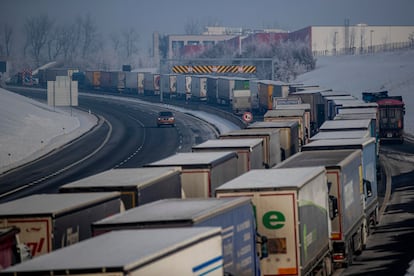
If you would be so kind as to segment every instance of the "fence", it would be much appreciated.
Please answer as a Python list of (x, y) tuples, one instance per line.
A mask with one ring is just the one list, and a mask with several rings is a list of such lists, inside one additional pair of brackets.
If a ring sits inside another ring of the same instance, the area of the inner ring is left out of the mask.
[(379, 45), (375, 45), (364, 47), (342, 48), (337, 50), (333, 49), (331, 50), (317, 51), (313, 51), (313, 56), (324, 56), (347, 55), (360, 55), (376, 53), (382, 52), (386, 52), (402, 50), (407, 49), (414, 49), (414, 41), (405, 41), (407, 42), (402, 42), (388, 43)]

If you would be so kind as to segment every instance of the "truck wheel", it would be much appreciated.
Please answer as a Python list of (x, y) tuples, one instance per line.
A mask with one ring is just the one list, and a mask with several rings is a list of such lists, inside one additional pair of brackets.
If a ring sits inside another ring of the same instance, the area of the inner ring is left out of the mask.
[(348, 267), (352, 265), (354, 256), (353, 257), (353, 253), (352, 238), (351, 241), (348, 242), (348, 248), (347, 257), (347, 261), (343, 264), (347, 265), (344, 267)]
[(330, 256), (326, 256), (324, 259), (324, 275), (329, 276), (331, 275), (333, 271), (333, 267), (331, 258)]

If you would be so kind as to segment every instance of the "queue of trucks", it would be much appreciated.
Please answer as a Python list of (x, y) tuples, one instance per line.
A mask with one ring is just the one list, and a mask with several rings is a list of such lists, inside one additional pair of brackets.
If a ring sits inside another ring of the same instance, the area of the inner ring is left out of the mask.
[[(19, 239), (10, 240), (15, 252), (18, 244), (26, 244), (29, 248), (33, 259), (20, 262), (17, 253), (0, 273), (6, 275), (60, 275), (258, 275), (332, 275), (336, 268), (350, 266), (354, 257), (365, 248), (370, 229), (378, 223), (378, 145), (374, 120), (354, 120), (347, 128), (349, 119), (343, 120), (343, 128), (335, 126), (342, 123), (341, 117), (331, 121), (313, 121), (320, 131), (312, 135), (309, 118), (323, 118), (311, 108), (325, 109), (319, 104), (336, 91), (302, 92), (303, 99), (315, 102), (297, 105), (298, 93), (292, 100), (291, 106), (278, 111), (289, 111), (292, 116), (274, 113), (277, 109), (269, 110), (268, 117), (273, 120), (252, 122), (242, 129), (221, 134), (216, 138), (193, 146), (191, 152), (177, 153), (139, 168), (113, 169), (60, 187), (59, 194), (39, 195), (0, 204), (0, 227), (19, 229)], [(346, 106), (350, 110), (350, 106), (361, 104), (353, 99)], [(340, 108), (331, 109), (339, 114)]]

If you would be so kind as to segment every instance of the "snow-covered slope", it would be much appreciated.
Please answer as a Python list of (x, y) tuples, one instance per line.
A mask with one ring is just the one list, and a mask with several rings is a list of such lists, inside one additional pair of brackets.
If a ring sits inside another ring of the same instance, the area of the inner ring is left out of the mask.
[[(82, 134), (81, 122), (78, 116), (79, 112), (75, 112), (71, 115), (68, 109), (54, 108), (30, 99), (0, 88), (0, 173), (27, 160), (25, 158), (36, 155), (41, 155), (51, 150), (54, 143), (57, 137), (61, 137), (63, 142), (73, 139)], [(97, 122), (90, 121), (89, 128)]]
[(362, 91), (371, 91), (388, 90), (390, 95), (401, 95), (406, 105), (405, 128), (408, 133), (414, 133), (414, 50), (403, 50), (405, 51), (379, 53), (370, 55), (350, 56), (318, 57), (315, 70), (299, 76), (295, 81), (306, 84), (316, 84), (326, 88), (330, 88), (341, 91), (347, 91), (358, 98), (362, 98)]

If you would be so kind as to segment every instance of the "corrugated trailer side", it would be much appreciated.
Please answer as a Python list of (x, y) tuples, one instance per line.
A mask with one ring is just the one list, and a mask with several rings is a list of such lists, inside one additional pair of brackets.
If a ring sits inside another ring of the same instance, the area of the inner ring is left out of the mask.
[(64, 185), (59, 188), (59, 193), (66, 193), (105, 192), (111, 192), (115, 191), (121, 193), (121, 197), (126, 209), (128, 209), (154, 201), (167, 198), (181, 198), (182, 193), (181, 180), (181, 169), (178, 167), (167, 167), (163, 168), (137, 168), (113, 169), (72, 182)]
[(223, 199), (212, 198), (204, 199), (173, 199), (161, 200), (132, 209), (118, 215), (115, 215), (93, 223), (92, 227), (94, 235), (99, 235), (109, 231), (131, 229), (146, 229), (178, 227), (211, 227), (216, 226), (222, 228), (224, 272), (230, 275), (248, 276), (255, 275), (259, 275), (258, 261), (256, 251), (256, 237), (255, 233), (256, 225), (252, 205), (249, 198), (241, 198)]
[(31, 249), (32, 256), (38, 256), (91, 237), (91, 226), (92, 222), (123, 211), (119, 193), (112, 193), (65, 194), (42, 194), (30, 196), (1, 204), (0, 207), (0, 227), (5, 227), (14, 226), (20, 228), (21, 232), (20, 239), (24, 243)]
[(330, 259), (330, 250), (327, 187), (325, 169), (321, 167), (311, 167), (307, 168), (287, 169), (252, 170), (222, 185), (216, 191), (217, 198), (238, 197), (249, 197), (253, 202), (257, 224), (258, 234), (262, 237), (262, 241), (267, 247), (268, 255), (261, 256), (261, 275), (308, 275), (312, 272), (326, 268)]
[(223, 276), (223, 263), (221, 229), (217, 227), (192, 227), (177, 229), (152, 229), (115, 231), (86, 240), (79, 243), (25, 262), (2, 271), (5, 275), (86, 275), (95, 276), (100, 275), (113, 276), (164, 275), (172, 275), (176, 276), (187, 275)]

